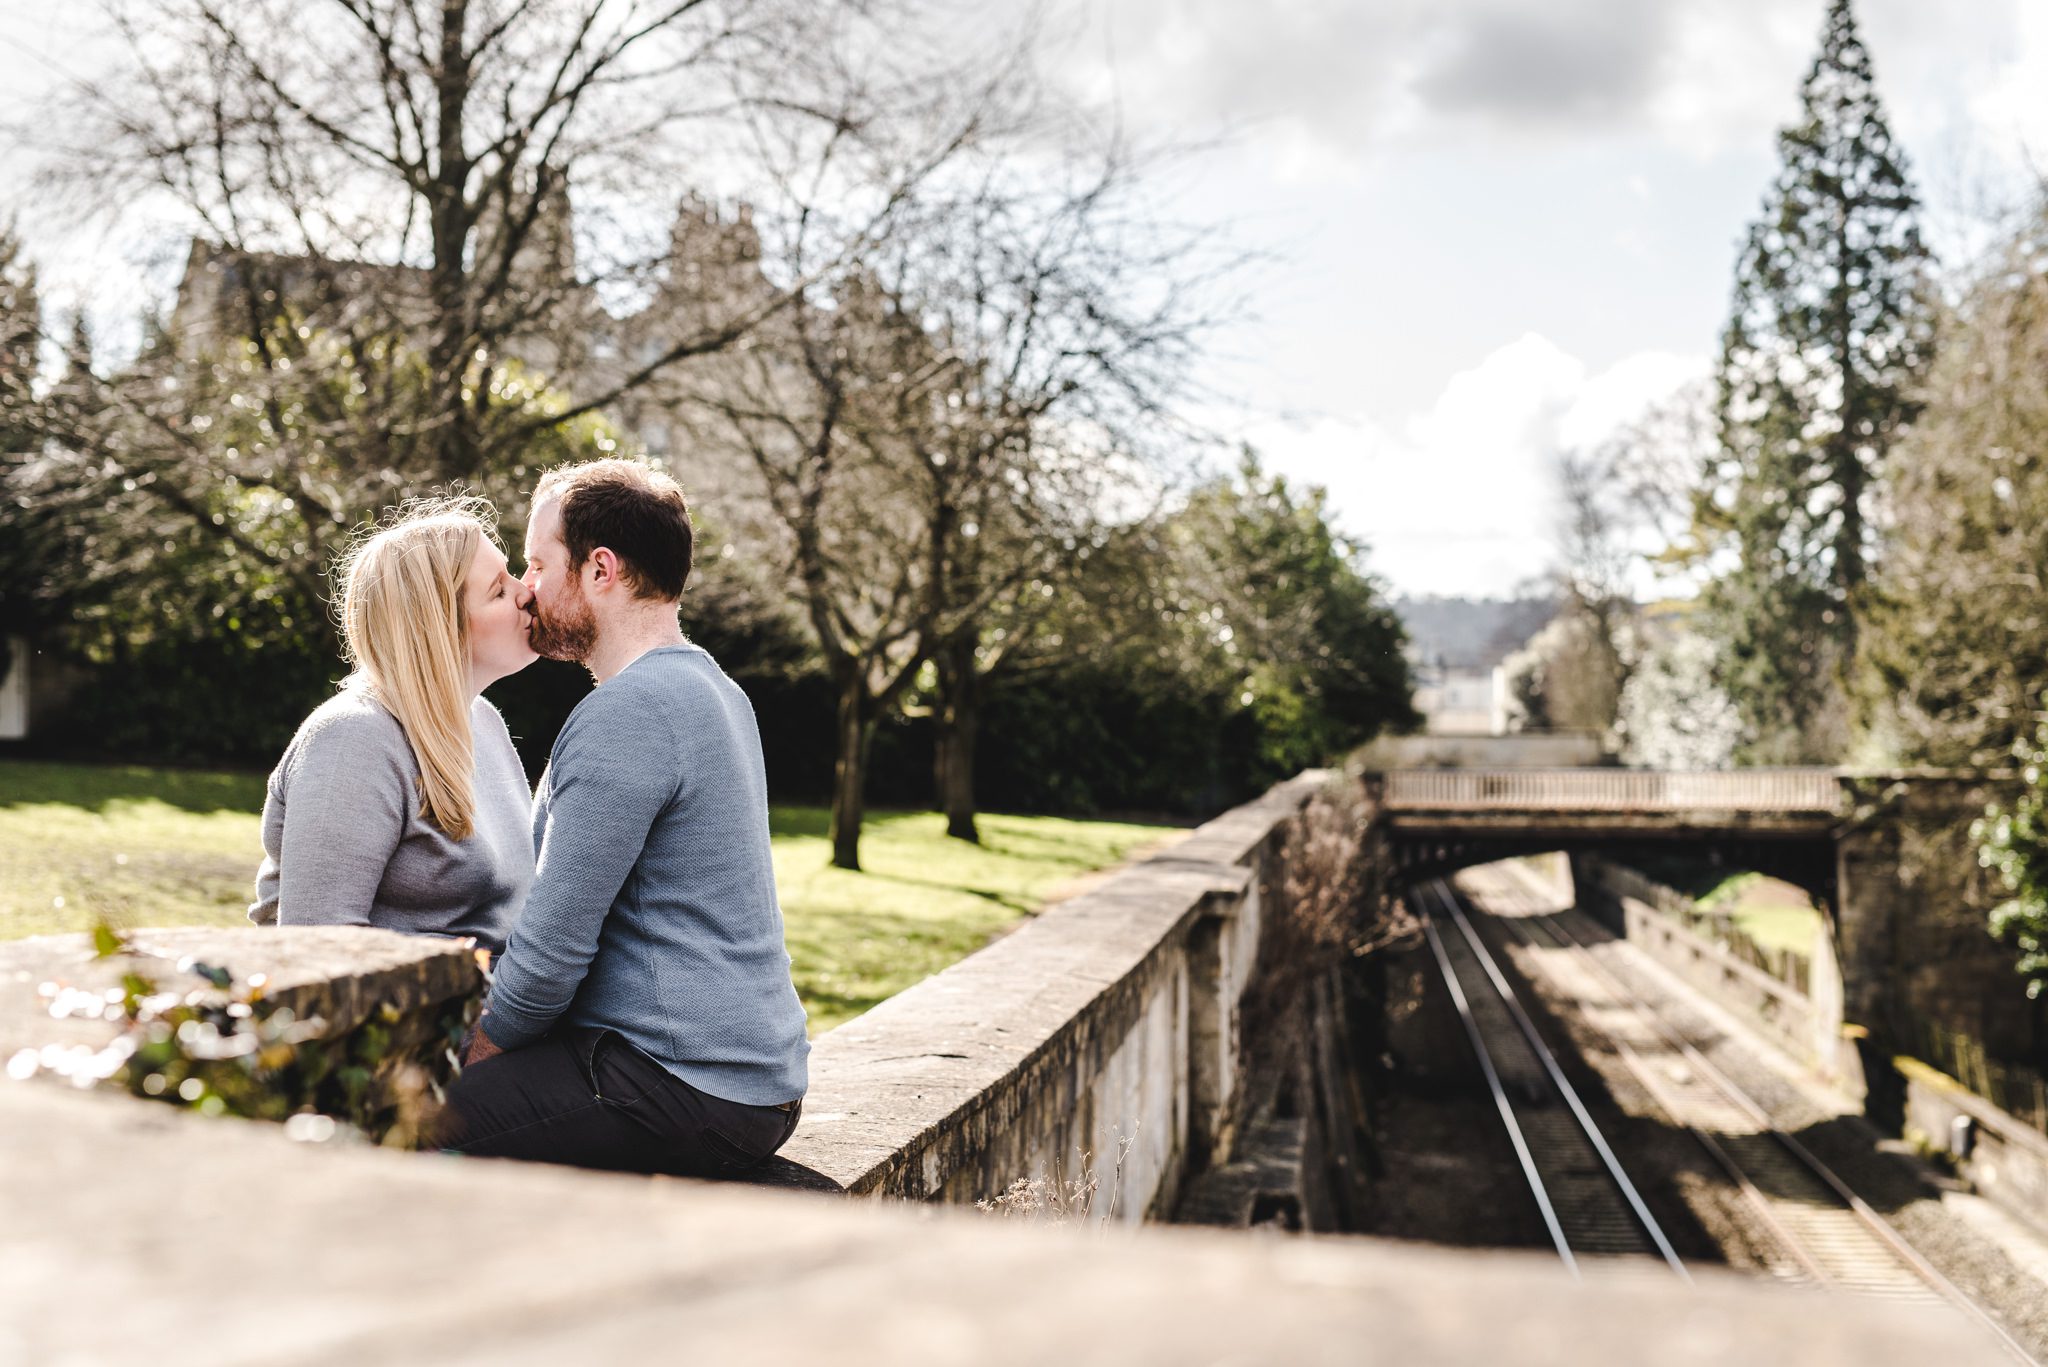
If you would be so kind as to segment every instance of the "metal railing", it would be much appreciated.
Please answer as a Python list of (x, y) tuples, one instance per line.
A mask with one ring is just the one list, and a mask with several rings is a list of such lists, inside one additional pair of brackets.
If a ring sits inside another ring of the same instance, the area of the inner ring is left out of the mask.
[(1389, 810), (1493, 810), (1643, 812), (1704, 810), (1833, 813), (1842, 805), (1839, 781), (1833, 771), (1819, 767), (1690, 772), (1604, 769), (1497, 771), (1465, 770), (1394, 770), (1384, 773), (1384, 802)]

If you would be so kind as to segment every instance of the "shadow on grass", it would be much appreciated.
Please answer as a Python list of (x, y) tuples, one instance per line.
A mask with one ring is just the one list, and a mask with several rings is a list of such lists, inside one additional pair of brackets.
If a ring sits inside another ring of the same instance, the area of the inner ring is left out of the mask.
[(1086, 871), (1130, 857), (1130, 849), (1120, 852), (1113, 847), (1064, 839), (1056, 833), (1030, 834), (1008, 832), (999, 834), (984, 833), (979, 849), (991, 855), (1053, 865), (1068, 871)]
[(1043, 898), (1028, 897), (1021, 894), (968, 886), (940, 879), (919, 879), (898, 874), (868, 873), (864, 875), (878, 881), (913, 887), (928, 888), (942, 892), (966, 894), (998, 905), (1018, 915), (1033, 915), (1040, 909)]
[(830, 820), (829, 808), (770, 804), (770, 832), (773, 837), (803, 837), (824, 838), (829, 834)]
[(51, 763), (34, 761), (0, 760), (0, 808), (49, 804), (66, 805), (104, 815), (114, 804), (155, 801), (192, 813), (260, 813), (264, 799), (265, 777), (259, 774), (200, 771), (150, 767)]
[[(977, 948), (991, 935), (1006, 927), (1006, 921), (984, 919), (984, 913), (964, 908), (951, 909), (940, 915), (922, 915), (874, 909), (870, 906), (809, 907), (785, 918), (785, 933), (792, 954), (798, 955), (799, 964), (827, 974), (846, 971), (883, 971), (902, 959), (907, 951), (942, 954)], [(858, 930), (856, 937), (845, 934), (847, 929)]]
[[(1130, 847), (1152, 843), (1174, 833), (1176, 828), (1162, 825), (1156, 833), (1118, 842), (1098, 828), (1104, 820), (1083, 815), (1066, 817), (983, 812), (979, 814), (980, 838), (978, 842), (939, 837), (939, 847), (964, 853), (976, 852), (1035, 861), (1054, 861), (1088, 867), (1127, 856)], [(829, 807), (775, 803), (771, 807), (771, 834), (778, 836), (826, 838), (830, 832)], [(925, 809), (868, 809), (864, 816), (863, 835), (891, 834), (891, 828), (908, 823), (942, 824), (941, 814)], [(924, 832), (911, 832), (922, 840)]]
[[(1032, 915), (1039, 910), (1043, 899), (1019, 892), (976, 887), (942, 878), (924, 879), (897, 873), (864, 868), (858, 871), (841, 871), (848, 877), (864, 880), (871, 885), (891, 885), (907, 889), (926, 889), (943, 894), (963, 894), (997, 905), (1016, 915)], [(879, 914), (864, 911), (855, 914), (866, 916)]]
[(821, 1034), (835, 1028), (860, 1015), (894, 994), (843, 993), (804, 989), (800, 994), (814, 1033)]

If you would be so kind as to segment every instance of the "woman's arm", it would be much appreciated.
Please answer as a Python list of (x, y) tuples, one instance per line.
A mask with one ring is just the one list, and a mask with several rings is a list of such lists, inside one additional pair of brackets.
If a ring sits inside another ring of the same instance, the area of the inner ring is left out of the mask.
[(306, 737), (282, 788), (269, 799), (283, 804), (276, 849), (268, 851), (266, 870), (275, 863), (276, 920), (283, 925), (371, 925), (370, 914), (387, 867), (404, 836), (414, 799), (403, 731), (386, 717), (367, 715), (338, 717)]

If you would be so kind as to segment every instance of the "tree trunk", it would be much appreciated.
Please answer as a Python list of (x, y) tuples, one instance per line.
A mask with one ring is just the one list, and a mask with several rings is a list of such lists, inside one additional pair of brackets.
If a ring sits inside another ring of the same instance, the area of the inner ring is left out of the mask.
[(951, 784), (950, 775), (954, 751), (953, 729), (956, 688), (952, 673), (954, 655), (949, 647), (942, 646), (932, 654), (931, 662), (936, 676), (936, 686), (931, 710), (934, 740), (933, 763), (933, 805), (936, 810), (946, 812)]
[(971, 635), (942, 648), (935, 656), (940, 691), (935, 710), (935, 774), (940, 805), (947, 817), (947, 835), (978, 844), (974, 790), (974, 761), (978, 722), (978, 677), (975, 667), (975, 644)]
[(952, 721), (946, 698), (946, 688), (942, 677), (932, 710), (934, 746), (933, 751), (933, 771), (932, 806), (934, 810), (945, 811), (950, 784), (949, 775), (953, 749)]
[(443, 479), (468, 476), (475, 466), (475, 425), (463, 382), (472, 352), (468, 260), (472, 223), (468, 183), (474, 163), (465, 146), (467, 102), (472, 92), (472, 53), (468, 51), (466, 31), (469, 0), (443, 0), (438, 59), (432, 71), (435, 87), (434, 152), (427, 190), (432, 248), (427, 277), (432, 310), (428, 358), (443, 424), (434, 437), (438, 472)]
[(948, 836), (979, 843), (974, 790), (974, 759), (978, 719), (976, 702), (970, 701), (963, 705), (954, 723), (944, 799)]
[(836, 754), (830, 828), (833, 866), (856, 871), (860, 869), (858, 849), (863, 813), (863, 796), (869, 727), (866, 716), (865, 668), (859, 660), (835, 665), (836, 703)]

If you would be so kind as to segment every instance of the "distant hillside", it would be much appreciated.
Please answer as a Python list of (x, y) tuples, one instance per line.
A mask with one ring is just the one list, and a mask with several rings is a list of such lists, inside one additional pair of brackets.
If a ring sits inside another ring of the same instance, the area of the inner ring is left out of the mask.
[(1556, 615), (1559, 604), (1549, 598), (1479, 599), (1429, 597), (1396, 601), (1394, 607), (1409, 633), (1411, 658), (1421, 663), (1457, 669), (1489, 669), (1527, 641)]

